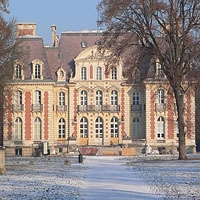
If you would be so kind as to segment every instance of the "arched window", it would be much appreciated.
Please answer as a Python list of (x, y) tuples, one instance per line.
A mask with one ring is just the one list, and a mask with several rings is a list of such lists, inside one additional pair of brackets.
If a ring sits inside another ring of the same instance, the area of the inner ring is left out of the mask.
[(118, 105), (118, 92), (116, 90), (112, 90), (114, 91), (111, 91), (111, 105), (114, 106)]
[(165, 137), (165, 122), (163, 117), (161, 116), (160, 116), (157, 121), (157, 135), (158, 139), (164, 139)]
[(63, 92), (59, 92), (59, 106), (64, 106), (65, 104), (65, 93)]
[(81, 70), (81, 80), (86, 80), (86, 67), (82, 67)]
[(80, 123), (80, 137), (83, 138), (88, 138), (88, 121), (86, 117), (82, 117), (84, 118), (81, 118)]
[(34, 139), (37, 140), (41, 140), (42, 138), (42, 126), (41, 119), (37, 117), (34, 122)]
[(112, 139), (114, 137), (119, 137), (119, 133), (118, 122), (118, 118), (114, 117), (111, 119), (110, 126), (110, 130)]
[(97, 81), (98, 80), (102, 80), (102, 71), (101, 67), (97, 67), (96, 76)]
[(22, 122), (21, 118), (18, 117), (15, 121), (14, 126), (14, 140), (22, 140)]
[(103, 119), (100, 117), (98, 117), (95, 121), (95, 130), (96, 138), (103, 138)]
[(61, 118), (58, 123), (58, 137), (61, 138), (65, 138), (66, 134), (66, 124), (64, 119), (62, 118)]
[(139, 117), (138, 119), (137, 117), (133, 119), (133, 130), (132, 128), (133, 134), (133, 139), (138, 139), (139, 138), (140, 126)]
[(111, 70), (111, 77), (112, 75), (111, 79), (113, 80), (117, 80), (117, 71), (116, 67), (112, 67)]

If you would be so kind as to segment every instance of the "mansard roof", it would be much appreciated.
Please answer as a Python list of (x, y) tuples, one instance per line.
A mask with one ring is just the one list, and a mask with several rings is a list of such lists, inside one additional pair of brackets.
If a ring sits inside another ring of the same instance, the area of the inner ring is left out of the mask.
[(32, 67), (31, 65), (32, 61), (36, 60), (41, 60), (43, 63), (43, 68), (42, 66), (43, 72), (43, 79), (51, 79), (51, 75), (48, 62), (45, 51), (44, 47), (43, 40), (41, 37), (33, 36), (25, 36), (21, 37), (18, 37), (17, 40), (18, 41), (21, 48), (20, 49), (19, 56), (19, 60), (22, 60), (24, 64), (23, 68), (24, 72), (24, 78), (25, 80), (30, 79), (32, 72)]

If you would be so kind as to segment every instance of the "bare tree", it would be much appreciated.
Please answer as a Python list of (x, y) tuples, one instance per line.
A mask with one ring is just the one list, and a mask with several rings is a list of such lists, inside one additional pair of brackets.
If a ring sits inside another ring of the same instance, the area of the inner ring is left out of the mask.
[[(98, 8), (100, 15), (99, 25), (106, 28), (105, 34), (104, 35), (103, 46), (114, 50), (113, 51), (118, 56), (128, 51), (129, 60), (132, 60), (132, 70), (136, 67), (140, 67), (138, 64), (138, 58), (142, 58), (138, 55), (151, 55), (159, 60), (161, 67), (167, 78), (174, 94), (177, 107), (178, 117), (179, 139), (179, 159), (187, 159), (185, 140), (186, 133), (184, 129), (186, 125), (186, 121), (184, 119), (184, 106), (183, 97), (194, 80), (193, 73), (196, 69), (200, 53), (200, 0), (103, 0), (99, 3)], [(191, 81), (192, 76), (193, 80)]]
[(15, 21), (14, 19), (8, 20), (10, 21), (5, 20), (5, 14), (8, 14), (9, 12), (7, 8), (8, 8), (8, 0), (0, 0), (0, 146), (3, 146), (3, 119), (5, 107), (4, 108), (5, 99), (5, 95), (6, 83), (11, 80), (12, 75), (13, 71), (13, 61), (16, 57), (15, 58), (16, 53), (15, 32)]

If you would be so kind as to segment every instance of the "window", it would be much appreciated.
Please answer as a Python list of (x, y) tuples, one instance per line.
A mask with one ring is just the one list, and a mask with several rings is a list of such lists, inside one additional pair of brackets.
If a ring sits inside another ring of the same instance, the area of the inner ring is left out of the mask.
[(34, 70), (34, 78), (39, 79), (41, 78), (41, 68), (39, 64), (36, 64)]
[(33, 60), (32, 63), (32, 79), (38, 79), (36, 80), (40, 79), (43, 79), (42, 72), (43, 62), (41, 60), (37, 59), (35, 60)]
[(22, 66), (19, 64), (17, 64), (15, 68), (15, 78), (18, 79), (22, 79)]
[(112, 90), (114, 91), (111, 91), (111, 105), (113, 106), (117, 106), (118, 104), (118, 92), (116, 90)]
[(81, 70), (81, 80), (86, 80), (86, 67), (82, 67)]
[(14, 99), (14, 104), (17, 105), (22, 105), (22, 92), (18, 90), (18, 91), (15, 92)]
[(81, 90), (80, 101), (80, 105), (82, 105), (86, 106), (87, 104), (87, 91), (83, 90), (82, 92)]
[(111, 120), (110, 125), (110, 130), (112, 139), (114, 137), (118, 137), (119, 135), (118, 129), (119, 131), (118, 126), (118, 119), (115, 117), (114, 116)]
[(98, 117), (95, 121), (95, 130), (96, 138), (103, 138), (103, 119), (100, 117)]
[(60, 92), (59, 95), (59, 106), (64, 106), (65, 104), (65, 93), (64, 92)]
[(139, 105), (140, 103), (140, 96), (138, 92), (133, 92), (133, 105)]
[(81, 118), (80, 123), (80, 137), (83, 138), (88, 138), (88, 121), (86, 117), (82, 117), (84, 118)]
[(37, 117), (34, 122), (34, 139), (37, 140), (41, 140), (42, 132), (41, 127), (42, 127), (41, 123), (41, 119)]
[(162, 89), (158, 89), (157, 92), (157, 100), (159, 104), (164, 104), (164, 90)]
[(21, 118), (17, 118), (15, 121), (14, 126), (14, 140), (22, 140), (22, 122)]
[(102, 91), (98, 90), (97, 92), (96, 90), (96, 106), (102, 106), (103, 105), (102, 102), (103, 101), (102, 96)]
[(98, 80), (102, 80), (102, 71), (101, 67), (97, 67), (96, 78)]
[(37, 90), (36, 89), (35, 94), (34, 98), (35, 96), (35, 101), (33, 102), (37, 105), (40, 105), (41, 103), (41, 92)]
[(133, 119), (133, 130), (132, 128), (133, 132), (133, 139), (137, 139), (139, 136), (139, 129), (140, 123), (138, 118), (137, 117)]
[(59, 131), (58, 137), (61, 138), (65, 138), (65, 134), (66, 130), (65, 131), (66, 128), (65, 121), (62, 117), (59, 121), (58, 126), (58, 133)]
[(164, 73), (161, 65), (158, 59), (157, 58), (156, 65), (156, 74), (158, 78), (163, 78), (164, 77)]
[(157, 138), (160, 139), (164, 139), (165, 137), (165, 123), (164, 118), (160, 116), (157, 121)]
[(112, 78), (111, 76), (112, 80), (116, 80), (117, 78), (117, 71), (116, 67), (112, 67), (111, 70), (111, 74)]

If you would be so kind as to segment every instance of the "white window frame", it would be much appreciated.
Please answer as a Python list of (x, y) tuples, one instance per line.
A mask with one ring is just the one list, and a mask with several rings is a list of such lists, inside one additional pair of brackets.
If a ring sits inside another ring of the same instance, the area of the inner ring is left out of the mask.
[(82, 67), (81, 70), (81, 80), (86, 80), (87, 78), (87, 76), (86, 67)]
[(14, 140), (22, 140), (22, 119), (18, 117), (18, 119), (17, 117), (14, 123)]
[(96, 74), (96, 79), (98, 80), (102, 80), (102, 68), (101, 67), (97, 67)]
[(42, 122), (40, 118), (38, 116), (34, 121), (34, 139), (37, 140), (41, 140), (42, 138)]
[(111, 99), (110, 100), (111, 106), (117, 106), (118, 104), (118, 91), (114, 90), (112, 90), (111, 93)]
[(119, 127), (118, 118), (117, 117), (113, 117), (110, 122), (110, 128), (111, 138), (118, 138), (119, 136)]
[(139, 92), (133, 92), (133, 94), (132, 101), (133, 105), (139, 105), (140, 103), (140, 96)]
[(58, 123), (58, 138), (65, 138), (66, 136), (66, 123), (64, 118), (61, 118)]
[(82, 117), (80, 121), (80, 138), (88, 138), (88, 119), (86, 117)]
[(157, 138), (160, 139), (165, 139), (165, 121), (164, 117), (160, 116), (157, 120)]

